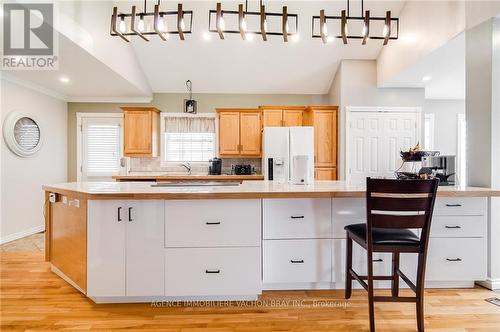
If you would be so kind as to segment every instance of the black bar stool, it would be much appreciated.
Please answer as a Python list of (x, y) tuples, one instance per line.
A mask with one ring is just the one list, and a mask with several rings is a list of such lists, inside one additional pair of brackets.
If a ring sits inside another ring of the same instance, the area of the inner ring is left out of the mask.
[[(416, 302), (417, 327), (419, 332), (424, 332), (424, 322), (423, 303), (426, 260), (432, 214), (439, 180), (395, 180), (367, 178), (367, 190), (366, 194), (367, 212), (367, 223), (349, 225), (345, 227), (347, 235), (347, 249), (345, 298), (350, 299), (352, 291), (352, 279), (356, 280), (368, 291), (370, 326), (370, 331), (375, 332), (374, 307), (374, 302)], [(392, 276), (373, 276), (373, 270), (372, 253), (381, 252), (392, 253)], [(416, 285), (411, 282), (407, 276), (403, 274), (399, 268), (400, 253), (418, 253), (418, 261)], [(368, 276), (360, 276), (352, 268), (352, 252), (353, 240), (367, 251)], [(391, 280), (391, 296), (374, 296), (373, 280)], [(415, 292), (416, 297), (399, 297), (399, 277)], [(421, 229), (420, 237), (409, 229)]]

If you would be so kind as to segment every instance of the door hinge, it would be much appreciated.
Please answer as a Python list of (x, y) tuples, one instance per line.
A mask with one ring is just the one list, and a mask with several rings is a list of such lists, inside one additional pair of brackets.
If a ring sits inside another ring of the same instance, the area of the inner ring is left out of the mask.
[(80, 165), (80, 172), (83, 172), (83, 167), (84, 166)]

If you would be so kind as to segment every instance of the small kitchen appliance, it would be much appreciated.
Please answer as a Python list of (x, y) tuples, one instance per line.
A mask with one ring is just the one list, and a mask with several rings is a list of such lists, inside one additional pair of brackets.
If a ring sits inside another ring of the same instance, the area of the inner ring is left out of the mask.
[(222, 159), (216, 157), (209, 160), (209, 175), (221, 175), (222, 167)]
[(237, 175), (251, 175), (252, 173), (252, 166), (248, 164), (244, 165), (235, 165), (234, 168), (234, 173)]
[(426, 156), (422, 157), (422, 168), (419, 173), (429, 173), (433, 176), (440, 179), (440, 185), (446, 186), (455, 185), (456, 175), (456, 156), (452, 155), (442, 155), (438, 156)]

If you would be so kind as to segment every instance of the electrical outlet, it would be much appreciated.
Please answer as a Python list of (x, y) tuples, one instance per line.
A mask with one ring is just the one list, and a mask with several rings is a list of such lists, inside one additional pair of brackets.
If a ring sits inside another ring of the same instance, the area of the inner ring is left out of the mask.
[(55, 193), (49, 193), (49, 202), (54, 203), (58, 202), (57, 201), (57, 194)]

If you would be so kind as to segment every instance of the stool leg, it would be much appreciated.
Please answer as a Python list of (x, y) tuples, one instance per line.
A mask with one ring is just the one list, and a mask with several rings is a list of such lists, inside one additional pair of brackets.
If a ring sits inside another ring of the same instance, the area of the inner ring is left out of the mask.
[(369, 244), (367, 252), (367, 276), (368, 292), (369, 312), (370, 328), (370, 332), (375, 332), (375, 328), (374, 305), (374, 292), (373, 269), (373, 264), (372, 249)]
[(397, 272), (399, 268), (400, 257), (400, 253), (395, 251), (392, 255), (392, 283), (391, 288), (393, 297), (397, 297), (399, 293), (399, 276)]
[(353, 240), (347, 234), (346, 243), (346, 263), (345, 284), (345, 298), (348, 299), (351, 297), (352, 291), (352, 277), (350, 271), (352, 267), (352, 254)]
[(425, 254), (419, 254), (418, 259), (417, 283), (416, 286), (417, 290), (416, 295), (417, 300), (416, 301), (416, 310), (417, 326), (418, 332), (424, 332), (424, 290), (425, 286), (424, 282), (425, 282), (424, 278), (425, 272)]

